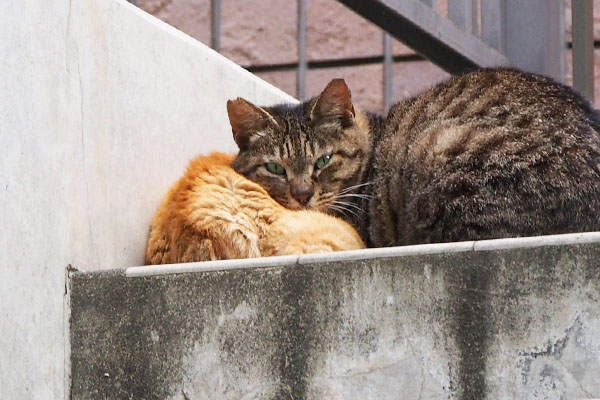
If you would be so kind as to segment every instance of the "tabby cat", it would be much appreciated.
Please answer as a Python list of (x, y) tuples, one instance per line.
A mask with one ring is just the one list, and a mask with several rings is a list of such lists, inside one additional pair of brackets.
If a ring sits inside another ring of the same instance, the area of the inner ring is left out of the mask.
[(301, 104), (258, 107), (241, 98), (227, 102), (227, 107), (234, 138), (241, 150), (232, 165), (240, 173), (263, 186), (281, 204), (292, 209), (315, 209), (344, 217), (358, 229), (367, 245), (376, 247), (600, 230), (600, 114), (575, 91), (548, 78), (507, 68), (479, 70), (454, 77), (412, 98), (394, 105), (386, 118), (354, 109), (349, 88), (342, 79), (332, 80), (320, 95)]
[(164, 264), (186, 262), (322, 252), (363, 248), (364, 244), (358, 234), (349, 224), (338, 218), (314, 211), (291, 211), (276, 203), (262, 187), (238, 174), (229, 166), (234, 157), (216, 152), (208, 156), (201, 156), (191, 162), (184, 176), (170, 189), (159, 208), (152, 223), (146, 254), (146, 264)]

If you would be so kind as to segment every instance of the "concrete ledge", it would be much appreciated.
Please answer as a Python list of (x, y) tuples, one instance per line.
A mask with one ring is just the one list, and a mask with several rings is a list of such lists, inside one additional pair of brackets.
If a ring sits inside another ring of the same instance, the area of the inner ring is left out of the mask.
[(247, 260), (189, 265), (195, 272), (185, 271), (183, 265), (165, 266), (148, 276), (140, 276), (138, 268), (74, 274), (70, 277), (72, 365), (71, 395), (76, 399), (117, 398), (218, 399), (365, 399), (434, 398), (474, 399), (585, 398), (600, 397), (600, 336), (600, 234), (582, 234), (383, 249), (316, 256)]
[(235, 260), (224, 260), (205, 262), (163, 265), (130, 267), (125, 270), (126, 277), (137, 277), (170, 274), (215, 271), (249, 268), (264, 268), (274, 266), (292, 266), (297, 264), (302, 265), (313, 263), (350, 261), (419, 255), (479, 251), (487, 251), (533, 247), (591, 243), (600, 242), (600, 232), (587, 232), (566, 234), (529, 237), (460, 242), (452, 243), (429, 244), (383, 248), (343, 251), (331, 253), (298, 255)]

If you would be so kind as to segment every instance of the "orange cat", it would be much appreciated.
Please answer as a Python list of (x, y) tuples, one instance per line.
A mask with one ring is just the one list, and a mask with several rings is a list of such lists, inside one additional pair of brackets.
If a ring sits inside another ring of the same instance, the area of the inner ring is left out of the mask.
[(272, 199), (262, 187), (235, 172), (230, 166), (234, 156), (214, 152), (209, 156), (201, 156), (191, 162), (184, 176), (170, 189), (159, 208), (152, 222), (146, 255), (146, 264), (161, 264), (293, 254), (310, 253), (365, 248), (361, 238), (349, 224), (335, 217), (314, 211), (300, 210), (288, 210)]

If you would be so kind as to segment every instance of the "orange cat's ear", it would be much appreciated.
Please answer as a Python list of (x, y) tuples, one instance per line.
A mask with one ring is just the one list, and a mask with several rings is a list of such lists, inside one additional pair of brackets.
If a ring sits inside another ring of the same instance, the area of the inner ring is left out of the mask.
[(310, 115), (312, 120), (324, 117), (334, 117), (341, 118), (347, 121), (351, 121), (355, 114), (351, 98), (351, 94), (350, 90), (343, 79), (333, 79), (326, 87), (316, 100), (312, 107)]
[(238, 98), (235, 100), (229, 100), (227, 103), (227, 110), (234, 138), (240, 149), (242, 149), (250, 143), (253, 137), (259, 137), (264, 134), (264, 129), (270, 124), (278, 125), (273, 116), (263, 109), (253, 104), (242, 98)]

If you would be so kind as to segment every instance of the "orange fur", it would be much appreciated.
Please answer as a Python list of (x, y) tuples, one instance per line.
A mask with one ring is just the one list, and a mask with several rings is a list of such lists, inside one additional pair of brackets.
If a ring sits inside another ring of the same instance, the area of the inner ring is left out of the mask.
[(364, 244), (354, 229), (347, 223), (338, 218), (314, 211), (303, 210), (297, 211), (288, 210), (272, 199), (262, 187), (235, 172), (229, 165), (235, 157), (217, 152), (207, 156), (201, 156), (191, 162), (184, 176), (170, 189), (155, 215), (151, 228), (146, 254), (146, 264), (161, 264), (293, 254), (321, 252), (365, 248)]

